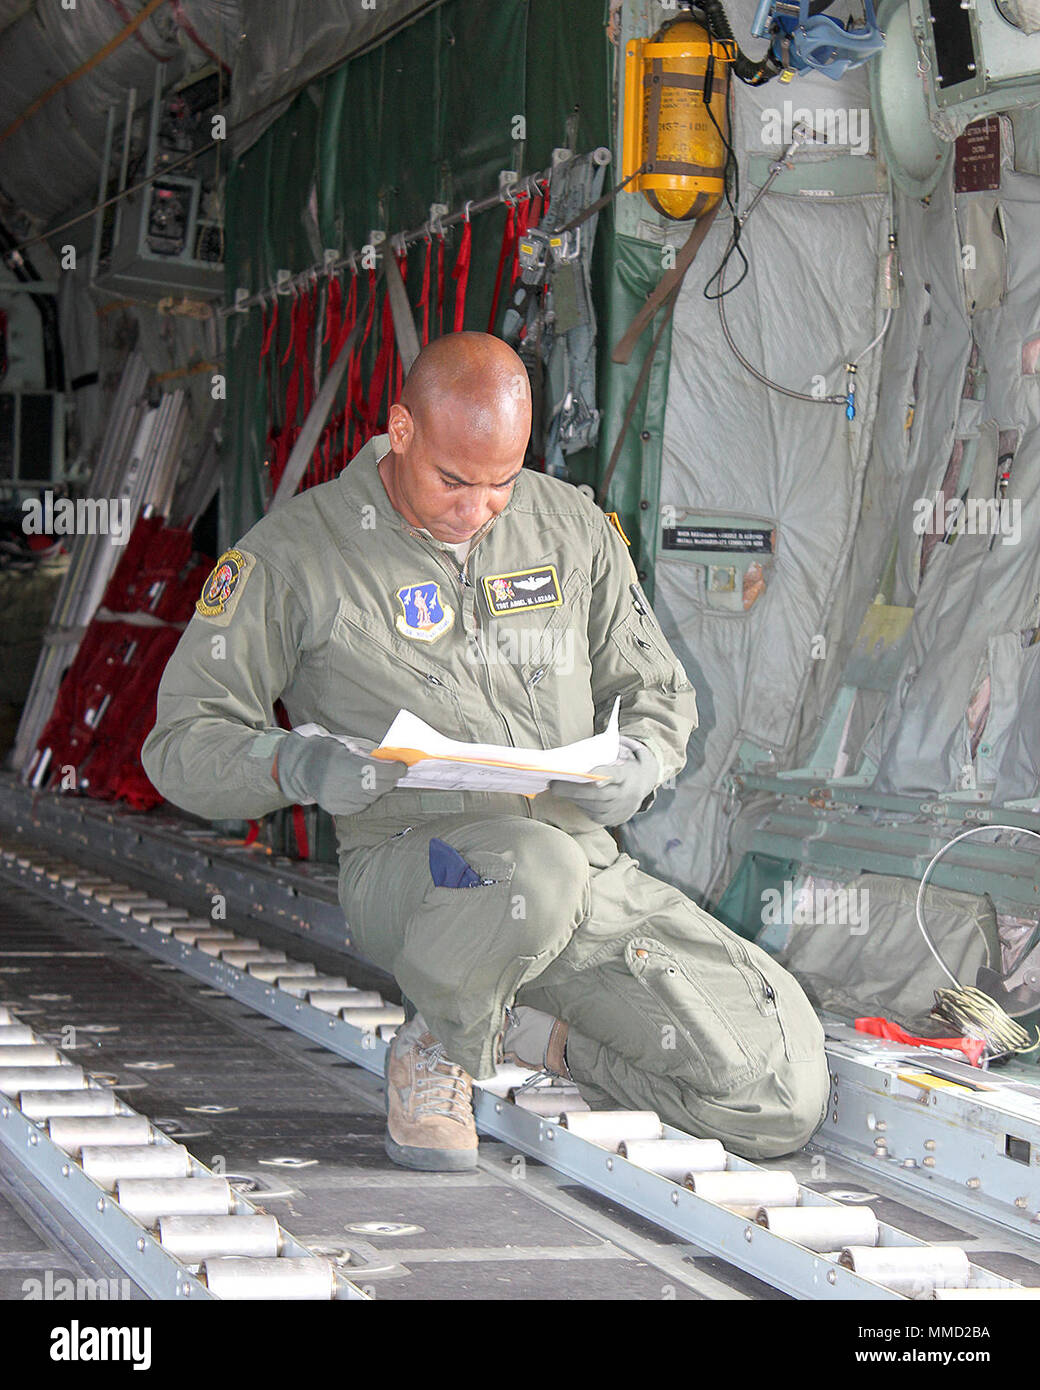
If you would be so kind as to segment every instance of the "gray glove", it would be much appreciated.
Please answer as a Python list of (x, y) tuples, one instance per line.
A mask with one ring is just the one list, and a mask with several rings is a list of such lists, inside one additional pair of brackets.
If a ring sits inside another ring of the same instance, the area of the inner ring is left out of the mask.
[(277, 781), (283, 791), (297, 805), (316, 803), (332, 815), (352, 815), (361, 811), (393, 787), (408, 771), (406, 764), (365, 757), (352, 752), (334, 737), (317, 735), (306, 736), (293, 730), (279, 743), (277, 754)]
[(621, 756), (617, 762), (592, 768), (596, 774), (609, 776), (609, 782), (585, 783), (552, 780), (547, 788), (552, 794), (570, 799), (582, 808), (591, 819), (604, 826), (621, 826), (639, 810), (660, 782), (661, 770), (656, 757), (650, 749), (635, 740), (621, 736)]

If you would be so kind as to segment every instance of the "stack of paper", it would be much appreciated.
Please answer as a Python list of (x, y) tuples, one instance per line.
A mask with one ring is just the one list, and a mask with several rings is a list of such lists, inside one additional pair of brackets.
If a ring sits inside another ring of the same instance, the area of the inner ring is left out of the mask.
[[(332, 735), (355, 753), (408, 764), (409, 772), (396, 785), (401, 788), (505, 792), (533, 796), (545, 790), (551, 780), (582, 782), (607, 780), (603, 776), (591, 774), (590, 769), (615, 762), (622, 756), (618, 725), (620, 699), (617, 698), (606, 731), (563, 747), (538, 749), (468, 743), (449, 739), (408, 710), (400, 710), (377, 748), (368, 750), (360, 741), (344, 735)], [(317, 725), (303, 725), (296, 731), (305, 735), (328, 734)]]

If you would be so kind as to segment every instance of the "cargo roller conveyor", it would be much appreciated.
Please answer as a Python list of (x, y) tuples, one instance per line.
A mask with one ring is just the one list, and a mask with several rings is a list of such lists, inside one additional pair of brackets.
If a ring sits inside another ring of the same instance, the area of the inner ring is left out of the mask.
[(161, 1299), (367, 1299), (364, 1293), (245, 1198), (142, 1116), (19, 1022), (19, 1014), (0, 1005), (0, 1140), (149, 1297)]
[[(873, 1245), (854, 1244), (846, 1206), (799, 1184), (792, 1174), (766, 1169), (729, 1154), (702, 1173), (690, 1171), (681, 1182), (620, 1153), (621, 1144), (696, 1144), (693, 1138), (638, 1112), (564, 1112), (557, 1120), (531, 1112), (480, 1085), (474, 1092), (478, 1130), (508, 1143), (669, 1230), (795, 1297), (885, 1300), (978, 1290), (1007, 1291), (1010, 1297), (1038, 1295), (971, 1263), (963, 1251), (933, 1246), (881, 1221), (875, 1224)], [(183, 912), (145, 894), (100, 890), (95, 879), (79, 891), (76, 866), (60, 858), (37, 858), (11, 847), (3, 852), (4, 865), (48, 894), (74, 898), (77, 908), (106, 928), (370, 1071), (381, 1073), (387, 1033), (401, 1020), (391, 1007), (339, 1005), (346, 979), (337, 978), (328, 993), (337, 997), (337, 1015), (319, 1007), (321, 976), (308, 974), (305, 962), (281, 961), (249, 939), (200, 919), (186, 927)], [(810, 1240), (803, 1226), (796, 1231), (771, 1215), (788, 1207), (808, 1214), (816, 1235)], [(834, 1232), (833, 1250), (819, 1250), (829, 1228)], [(288, 973), (268, 978), (284, 964)], [(282, 987), (291, 979), (295, 992)]]

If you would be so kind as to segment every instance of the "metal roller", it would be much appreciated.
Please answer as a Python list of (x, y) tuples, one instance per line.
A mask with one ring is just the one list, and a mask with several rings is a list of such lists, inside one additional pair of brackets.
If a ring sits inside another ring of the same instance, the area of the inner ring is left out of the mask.
[(921, 1297), (932, 1294), (938, 1288), (964, 1288), (970, 1278), (970, 1262), (966, 1253), (959, 1248), (922, 1246), (889, 1246), (883, 1247), (849, 1246), (841, 1250), (839, 1263), (864, 1277), (910, 1297)]
[(259, 949), (259, 942), (254, 939), (232, 935), (223, 937), (211, 936), (199, 936), (194, 943), (196, 949), (210, 956), (219, 957), (225, 950), (250, 951)]
[(76, 891), (86, 897), (94, 898), (101, 903), (103, 894), (110, 898), (112, 894), (116, 893), (121, 890), (126, 891), (130, 885), (120, 885), (109, 879), (100, 879), (95, 881), (89, 880), (78, 880)]
[(28, 1025), (3, 1022), (0, 1026), (0, 1046), (13, 1045), (18, 1045), (37, 1042), (36, 1036)]
[(124, 898), (114, 899), (111, 904), (114, 910), (123, 916), (130, 916), (133, 911), (142, 909), (161, 910), (168, 909), (171, 905), (166, 901), (143, 895), (128, 896)]
[(116, 1185), (117, 1201), (122, 1208), (144, 1225), (153, 1225), (159, 1218), (174, 1215), (227, 1215), (232, 1211), (235, 1196), (227, 1180), (217, 1177), (200, 1176), (192, 1178), (184, 1177), (161, 1179), (139, 1178), (120, 1178)]
[(9, 1067), (29, 1067), (60, 1066), (64, 1060), (59, 1052), (52, 1046), (41, 1044), (17, 1044), (9, 1046), (0, 1045), (0, 1068)]
[(18, 1106), (27, 1118), (37, 1120), (60, 1116), (118, 1115), (120, 1102), (113, 1090), (106, 1088), (95, 1087), (78, 1090), (22, 1090)]
[(106, 1190), (113, 1191), (120, 1178), (140, 1177), (159, 1178), (187, 1178), (191, 1172), (191, 1158), (185, 1146), (173, 1144), (145, 1144), (136, 1146), (90, 1146), (82, 1148), (80, 1162), (84, 1172)]
[(685, 1140), (639, 1140), (624, 1141), (619, 1148), (619, 1155), (641, 1168), (681, 1183), (689, 1173), (723, 1171), (726, 1166), (726, 1152), (720, 1141), (691, 1139)]
[(291, 976), (287, 973), (277, 977), (275, 982), (277, 987), (296, 998), (305, 998), (309, 990), (322, 990), (326, 991), (339, 990), (345, 991), (351, 988), (349, 981), (342, 977), (318, 975), (303, 978)]
[(212, 924), (194, 925), (189, 924), (175, 929), (173, 935), (176, 940), (188, 945), (194, 945), (197, 941), (206, 940), (220, 940), (230, 947), (239, 939), (232, 933), (222, 928), (214, 928)]
[[(250, 963), (247, 967), (248, 973), (266, 983), (273, 983), (280, 977), (288, 979), (301, 979), (307, 977), (314, 978), (318, 972), (312, 963), (292, 960), (288, 960), (280, 966), (268, 964)], [(292, 974), (287, 974), (286, 965), (291, 970)]]
[(756, 1170), (742, 1170), (719, 1172), (692, 1172), (685, 1177), (685, 1185), (697, 1195), (717, 1204), (729, 1207), (796, 1207), (799, 1199), (799, 1186), (796, 1176), (788, 1171)]
[(240, 970), (245, 970), (250, 963), (261, 964), (280, 964), (284, 967), (287, 959), (285, 953), (281, 951), (258, 948), (254, 949), (237, 947), (232, 949), (224, 949), (219, 953), (222, 961), (227, 964)]
[(148, 925), (154, 930), (165, 936), (171, 936), (176, 929), (183, 928), (186, 924), (186, 916), (178, 912), (170, 913), (163, 912), (154, 914), (148, 914)]
[(11, 1013), (9, 1009), (5, 1006), (0, 1005), (0, 1024), (8, 1025), (17, 1024), (17, 1019)]
[(876, 1246), (880, 1235), (878, 1219), (871, 1208), (863, 1206), (815, 1206), (764, 1208), (757, 1213), (757, 1222), (782, 1238), (793, 1241), (807, 1249), (818, 1252), (831, 1252), (854, 1246)]
[(515, 1093), (512, 1097), (513, 1101), (519, 1108), (544, 1117), (555, 1117), (565, 1110), (569, 1113), (590, 1109), (576, 1091), (559, 1088), (533, 1088), (528, 1091)]
[(376, 991), (353, 990), (333, 990), (315, 989), (308, 992), (306, 996), (308, 1002), (314, 1006), (327, 1012), (334, 1013), (344, 1010), (383, 1008), (387, 1006), (382, 996)]
[(54, 1115), (49, 1121), (48, 1127), (50, 1139), (67, 1152), (76, 1154), (85, 1146), (136, 1146), (149, 1144), (153, 1139), (153, 1129), (147, 1117), (135, 1114), (125, 1115), (79, 1115)]
[[(94, 891), (92, 895), (100, 904), (107, 906), (116, 898), (122, 898), (130, 891), (130, 885), (113, 882)], [(142, 893), (139, 897), (143, 899), (148, 896)]]
[(253, 1259), (237, 1257), (221, 1257), (206, 1260), (202, 1267), (204, 1279), (210, 1291), (223, 1300), (330, 1300), (335, 1296), (336, 1282), (334, 1269), (329, 1261), (317, 1256)]
[(229, 1256), (245, 1256), (255, 1258), (277, 1258), (282, 1248), (282, 1235), (277, 1218), (266, 1215), (164, 1215), (158, 1221), (160, 1244), (178, 1259), (189, 1264), (198, 1264), (209, 1258)]
[(382, 1008), (347, 1008), (340, 1010), (340, 1019), (363, 1031), (373, 1031), (378, 1027), (384, 1025), (401, 1026), (405, 1021), (404, 1009), (398, 1006), (386, 1006)]
[(139, 906), (133, 909), (130, 914), (132, 918), (149, 924), (153, 922), (158, 915), (167, 921), (186, 921), (190, 915), (186, 909), (178, 909), (167, 903), (159, 908), (154, 909), (146, 905)]
[(660, 1139), (663, 1131), (662, 1121), (653, 1111), (612, 1111), (564, 1112), (560, 1118), (560, 1125), (582, 1138), (603, 1147), (607, 1147), (615, 1151), (622, 1142), (639, 1139)]
[(13, 1097), (26, 1090), (63, 1090), (88, 1086), (83, 1068), (70, 1064), (59, 1066), (0, 1066), (0, 1091)]

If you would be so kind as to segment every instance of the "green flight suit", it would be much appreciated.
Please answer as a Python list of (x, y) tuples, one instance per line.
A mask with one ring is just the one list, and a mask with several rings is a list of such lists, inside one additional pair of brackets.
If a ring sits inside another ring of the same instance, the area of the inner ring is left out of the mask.
[[(406, 707), (452, 739), (552, 748), (604, 729), (615, 695), (621, 695), (620, 729), (653, 750), (665, 781), (681, 769), (696, 716), (695, 694), (639, 590), (625, 544), (598, 508), (571, 485), (527, 470), (520, 473), (504, 511), (485, 529), (462, 567), (451, 549), (409, 524), (391, 505), (375, 465), (390, 447), (384, 434), (369, 441), (335, 481), (312, 488), (264, 518), (218, 562), (159, 687), (157, 722), (143, 749), (144, 768), (169, 801), (208, 818), (257, 818), (289, 803), (270, 773), (280, 739), (272, 708), (280, 696), (295, 727), (310, 722), (378, 744), (397, 710)], [(357, 815), (337, 817), (341, 900), (355, 945), (395, 977), (452, 1059), (477, 1079), (489, 1077), (505, 1005), (517, 1001), (557, 1015), (571, 1024), (567, 1061), (589, 1104), (655, 1109), (668, 1123), (724, 1142), (751, 1157), (782, 1154), (800, 1146), (824, 1118), (828, 1080), (820, 1025), (796, 982), (761, 950), (730, 932), (674, 888), (644, 873), (576, 804), (563, 797), (394, 789)], [(446, 840), (488, 882), (464, 890), (434, 886), (427, 857), (432, 836)]]

